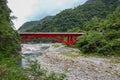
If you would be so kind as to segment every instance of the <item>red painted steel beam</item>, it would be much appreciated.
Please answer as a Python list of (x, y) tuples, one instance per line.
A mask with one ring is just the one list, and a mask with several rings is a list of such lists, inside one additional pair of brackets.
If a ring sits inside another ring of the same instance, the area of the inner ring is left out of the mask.
[[(22, 32), (24, 33), (20, 33), (18, 34), (22, 37), (26, 37), (21, 40), (21, 42), (23, 42), (30, 39), (35, 38), (51, 38), (55, 40), (59, 41), (67, 45), (68, 46), (75, 44), (75, 43), (77, 39), (77, 37), (78, 37), (84, 34), (82, 33), (66, 33), (60, 32), (62, 33), (58, 32)], [(67, 37), (67, 41), (64, 40), (65, 37)]]
[(60, 32), (62, 33), (58, 32), (23, 32), (18, 34), (20, 34), (20, 36), (24, 36), (37, 35), (42, 35), (47, 36), (45, 35), (50, 35), (63, 36), (74, 35), (79, 36), (84, 34), (82, 33), (68, 33)]

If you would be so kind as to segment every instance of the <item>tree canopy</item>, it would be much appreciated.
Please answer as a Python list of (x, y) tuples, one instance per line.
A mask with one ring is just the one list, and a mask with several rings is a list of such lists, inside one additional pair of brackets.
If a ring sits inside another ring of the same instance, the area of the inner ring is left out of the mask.
[(32, 27), (25, 30), (26, 31), (31, 32), (81, 32), (81, 31), (85, 33), (85, 35), (79, 38), (78, 41), (74, 47), (78, 48), (84, 53), (98, 53), (106, 55), (113, 54), (115, 53), (118, 54), (120, 53), (120, 48), (119, 50), (120, 44), (120, 8), (119, 3), (120, 5), (120, 0), (108, 0), (110, 1), (104, 0), (89, 0), (84, 4), (79, 6), (74, 8), (75, 9), (68, 9), (64, 10), (58, 14), (49, 19), (43, 21), (39, 21), (38, 24), (34, 25), (32, 25)]
[(17, 53), (17, 49), (19, 46), (19, 38), (17, 32), (13, 29), (12, 25), (13, 27), (10, 14), (11, 12), (12, 11), (8, 8), (7, 4), (7, 0), (0, 0), (0, 56), (1, 54), (0, 59), (3, 57), (4, 58), (3, 56), (8, 57), (12, 56), (10, 55), (15, 55)]

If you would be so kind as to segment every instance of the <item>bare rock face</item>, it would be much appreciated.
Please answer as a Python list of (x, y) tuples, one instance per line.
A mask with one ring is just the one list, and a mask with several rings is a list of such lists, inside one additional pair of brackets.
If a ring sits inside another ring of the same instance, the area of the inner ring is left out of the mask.
[[(60, 46), (53, 44), (41, 44), (43, 45), (39, 44), (40, 45), (36, 44), (37, 45), (28, 45), (26, 46), (28, 47), (24, 47), (27, 45), (23, 45), (24, 46), (23, 48), (23, 52), (27, 52), (29, 51), (29, 47), (31, 48), (30, 50), (34, 52), (34, 50), (38, 51), (39, 48), (42, 52), (45, 52), (41, 55), (36, 57), (36, 58), (43, 68), (48, 70), (49, 71), (61, 72), (66, 74), (67, 76), (65, 80), (120, 80), (120, 63), (115, 63), (111, 62), (112, 59), (101, 58), (91, 57), (85, 57), (78, 55), (80, 56), (76, 57), (73, 57), (75, 58), (67, 56), (66, 56), (60, 53), (78, 53), (78, 54), (81, 52), (77, 49), (75, 49), (63, 46), (64, 45), (58, 45)], [(34, 48), (36, 49), (33, 49)]]

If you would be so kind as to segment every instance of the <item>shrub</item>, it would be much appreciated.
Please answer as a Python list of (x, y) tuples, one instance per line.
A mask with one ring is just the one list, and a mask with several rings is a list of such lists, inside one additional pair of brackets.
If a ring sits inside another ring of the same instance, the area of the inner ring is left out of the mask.
[(111, 46), (112, 45), (107, 45), (103, 47), (98, 50), (98, 54), (99, 53), (103, 55), (109, 55), (112, 51), (113, 53), (113, 50)]
[(120, 53), (120, 38), (116, 39), (112, 41), (111, 41), (110, 45), (111, 43), (112, 48), (116, 53), (120, 54), (119, 51)]
[(84, 53), (92, 53), (97, 51), (97, 47), (95, 43), (94, 42), (90, 42), (89, 44), (83, 46), (81, 49)]
[[(0, 61), (1, 65), (0, 63), (0, 80), (65, 80), (63, 79), (67, 76), (65, 74), (61, 73), (56, 73), (52, 71), (53, 72), (49, 72), (46, 70), (42, 69), (40, 64), (36, 61), (30, 61), (30, 65), (29, 67), (24, 69), (19, 67), (20, 66), (12, 65), (17, 63), (15, 62), (17, 61), (13, 61), (12, 63), (12, 59), (10, 60), (9, 58), (8, 60), (2, 61)], [(10, 64), (11, 62), (11, 66)]]
[(79, 38), (79, 40), (76, 44), (77, 46), (75, 47), (79, 47), (79, 49), (85, 53), (93, 53), (98, 51), (98, 49), (106, 45), (107, 43), (107, 42), (104, 38), (102, 34), (98, 32), (89, 32), (89, 33)]
[(106, 55), (113, 54), (114, 53), (115, 54), (119, 54), (120, 50), (120, 39), (115, 39), (111, 41), (107, 44), (107, 45), (103, 47), (98, 50), (98, 53)]
[(120, 38), (120, 31), (109, 31), (111, 32), (107, 32), (105, 35), (105, 37), (107, 40), (111, 40), (115, 39)]
[[(8, 59), (6, 63), (2, 62), (1, 61), (0, 68), (0, 80), (30, 80), (29, 77), (23, 74), (24, 72), (22, 68), (21, 70), (21, 68), (14, 65), (12, 65), (13, 63), (14, 62), (10, 62)], [(8, 60), (10, 64), (11, 63), (11, 66), (7, 64), (8, 62)]]
[(28, 61), (30, 62), (29, 67), (25, 69), (26, 76), (27, 74), (30, 78), (30, 80), (62, 80), (67, 76), (65, 74), (61, 73), (56, 73), (53, 71), (49, 72), (41, 67), (40, 62), (39, 64), (37, 60), (33, 61)]

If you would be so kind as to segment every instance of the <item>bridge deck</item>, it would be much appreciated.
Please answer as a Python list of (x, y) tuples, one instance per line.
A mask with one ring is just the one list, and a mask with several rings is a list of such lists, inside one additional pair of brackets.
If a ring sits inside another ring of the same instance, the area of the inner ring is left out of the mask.
[[(78, 37), (84, 34), (82, 33), (74, 33), (60, 32), (23, 32), (18, 34), (22, 37), (24, 38), (20, 41), (23, 42), (30, 39), (35, 38), (51, 38), (55, 40), (59, 41), (67, 45), (68, 46), (75, 44), (75, 43), (77, 39), (77, 37)], [(66, 36), (67, 40), (65, 38)]]
[(28, 36), (33, 35), (53, 35), (64, 36), (73, 35), (80, 36), (78, 35), (83, 35), (83, 33), (73, 33), (61, 32), (23, 32), (18, 34), (20, 34), (20, 36), (26, 36), (30, 35)]
[(76, 33), (68, 32), (70, 33), (66, 32), (19, 32), (19, 34), (85, 34), (83, 33)]

